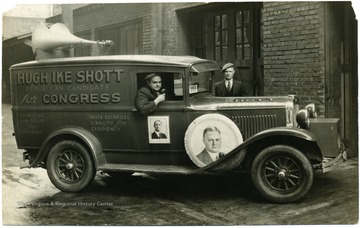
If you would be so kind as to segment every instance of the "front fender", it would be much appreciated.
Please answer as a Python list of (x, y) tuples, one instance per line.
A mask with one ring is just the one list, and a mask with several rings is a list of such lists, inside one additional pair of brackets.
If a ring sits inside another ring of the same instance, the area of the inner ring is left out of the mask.
[(254, 135), (244, 142), (244, 144), (250, 144), (255, 141), (271, 136), (287, 136), (294, 137), (308, 141), (316, 142), (317, 141), (316, 137), (312, 132), (302, 129), (298, 128), (278, 127), (277, 128), (273, 128), (262, 131)]
[(227, 154), (220, 159), (208, 165), (197, 170), (198, 171), (218, 172), (223, 171), (228, 171), (233, 169), (236, 167), (244, 160), (245, 156), (248, 152), (247, 148), (251, 146), (264, 141), (264, 139), (273, 138), (295, 138), (300, 141), (304, 141), (309, 142), (315, 149), (304, 152), (310, 159), (318, 161), (322, 161), (322, 156), (319, 148), (316, 142), (316, 136), (312, 133), (306, 130), (297, 128), (278, 127), (265, 130), (254, 135), (235, 148)]
[(62, 139), (71, 137), (79, 140), (87, 145), (93, 158), (95, 167), (96, 168), (104, 164), (105, 164), (105, 155), (103, 154), (101, 146), (97, 139), (88, 131), (82, 128), (74, 126), (67, 126), (59, 129), (50, 134), (46, 139), (41, 146), (37, 155), (33, 162), (30, 165), (30, 167), (37, 167), (40, 163), (44, 161), (50, 150), (53, 143), (58, 141)]
[(250, 148), (255, 154), (266, 147), (272, 145), (281, 144), (291, 146), (296, 148), (305, 154), (311, 162), (315, 163), (319, 163), (323, 160), (323, 155), (318, 143), (318, 140), (315, 134), (307, 130), (298, 128), (292, 128), (280, 127), (266, 130), (255, 135), (247, 140), (244, 146)]

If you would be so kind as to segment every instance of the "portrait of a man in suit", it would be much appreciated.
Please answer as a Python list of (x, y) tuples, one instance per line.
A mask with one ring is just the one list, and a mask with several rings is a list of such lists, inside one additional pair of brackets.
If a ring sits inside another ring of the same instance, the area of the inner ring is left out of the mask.
[(221, 133), (219, 129), (217, 127), (213, 126), (209, 126), (204, 129), (203, 134), (203, 142), (205, 147), (203, 151), (196, 156), (200, 161), (207, 165), (215, 161), (221, 157), (225, 155), (225, 153), (221, 152), (221, 141), (222, 141), (221, 137)]
[(166, 134), (162, 133), (161, 130), (162, 126), (162, 122), (159, 120), (155, 120), (154, 123), (154, 129), (155, 129), (151, 136), (153, 140), (154, 139), (165, 139), (167, 138)]

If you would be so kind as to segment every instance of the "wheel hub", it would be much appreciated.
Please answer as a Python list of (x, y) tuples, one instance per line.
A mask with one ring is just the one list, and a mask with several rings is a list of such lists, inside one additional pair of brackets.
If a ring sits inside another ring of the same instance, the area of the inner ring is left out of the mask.
[(66, 169), (70, 170), (74, 168), (74, 164), (70, 162), (66, 164)]
[(279, 191), (291, 191), (297, 188), (302, 180), (301, 171), (297, 163), (293, 160), (285, 156), (276, 156), (271, 158), (264, 164), (264, 171), (265, 179), (269, 187), (270, 188)]
[(286, 178), (287, 174), (286, 170), (282, 169), (281, 170), (277, 172), (277, 176), (279, 180), (282, 180)]

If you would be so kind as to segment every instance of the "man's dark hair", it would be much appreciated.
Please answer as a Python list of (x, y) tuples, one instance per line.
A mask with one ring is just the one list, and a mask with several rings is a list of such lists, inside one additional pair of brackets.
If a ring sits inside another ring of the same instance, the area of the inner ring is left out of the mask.
[(162, 77), (160, 75), (155, 73), (152, 73), (145, 76), (145, 81), (147, 81), (148, 83), (153, 79), (151, 78), (157, 77), (155, 76)]

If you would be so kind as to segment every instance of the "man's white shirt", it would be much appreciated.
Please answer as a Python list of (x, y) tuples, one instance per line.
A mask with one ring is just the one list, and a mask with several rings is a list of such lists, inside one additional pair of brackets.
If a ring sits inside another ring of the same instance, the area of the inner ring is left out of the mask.
[(217, 160), (219, 156), (218, 157), (219, 153), (214, 153), (207, 151), (210, 156), (214, 162), (215, 161)]
[(232, 88), (233, 84), (233, 79), (227, 80), (225, 78), (225, 86), (228, 90), (228, 85), (229, 87), (228, 83), (230, 82), (230, 90)]

